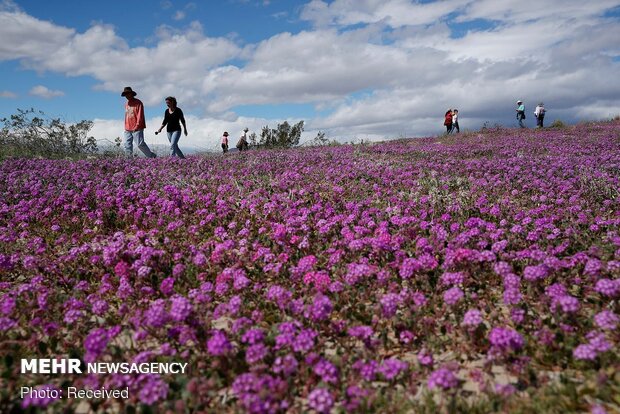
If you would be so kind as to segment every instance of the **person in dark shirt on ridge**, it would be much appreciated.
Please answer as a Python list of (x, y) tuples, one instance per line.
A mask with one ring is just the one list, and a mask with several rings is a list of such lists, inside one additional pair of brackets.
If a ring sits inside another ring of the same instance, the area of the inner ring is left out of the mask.
[(181, 123), (183, 127), (184, 135), (188, 136), (185, 118), (181, 109), (177, 107), (177, 102), (175, 97), (170, 96), (164, 99), (168, 108), (165, 110), (163, 122), (157, 133), (161, 132), (163, 128), (167, 125), (167, 133), (170, 144), (170, 156), (176, 156), (183, 159), (186, 158), (179, 148), (178, 143), (181, 133)]

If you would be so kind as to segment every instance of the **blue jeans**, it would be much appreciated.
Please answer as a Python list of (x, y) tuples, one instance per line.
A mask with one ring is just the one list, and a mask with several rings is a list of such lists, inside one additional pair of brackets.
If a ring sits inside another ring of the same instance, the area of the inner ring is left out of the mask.
[(526, 126), (525, 126), (523, 118), (519, 117), (517, 118), (518, 120), (519, 126), (522, 128), (526, 128)]
[(144, 155), (148, 158), (156, 158), (156, 154), (152, 152), (145, 142), (144, 139), (144, 130), (132, 131), (124, 130), (124, 145), (125, 155), (128, 157), (133, 157), (133, 143), (134, 137), (137, 141), (137, 146)]
[(180, 130), (177, 131), (167, 132), (168, 137), (170, 144), (170, 156), (177, 156), (182, 159), (186, 158), (185, 157), (183, 153), (181, 151), (178, 146), (178, 142), (180, 138), (181, 134)]

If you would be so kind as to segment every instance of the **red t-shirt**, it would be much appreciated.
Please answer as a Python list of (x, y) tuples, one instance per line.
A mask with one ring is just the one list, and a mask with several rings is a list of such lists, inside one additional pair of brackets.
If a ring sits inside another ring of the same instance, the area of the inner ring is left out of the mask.
[(141, 130), (146, 128), (143, 103), (139, 99), (133, 98), (126, 102), (125, 109), (125, 130), (130, 131)]

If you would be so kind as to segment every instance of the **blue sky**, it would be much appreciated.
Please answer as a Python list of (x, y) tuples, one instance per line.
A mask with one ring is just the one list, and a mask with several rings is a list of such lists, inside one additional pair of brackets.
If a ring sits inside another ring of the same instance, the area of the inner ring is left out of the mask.
[[(117, 35), (124, 39), (130, 47), (152, 47), (156, 41), (156, 32), (161, 26), (183, 31), (192, 20), (201, 22), (205, 35), (230, 38), (241, 44), (257, 43), (283, 31), (295, 33), (308, 28), (309, 24), (295, 17), (304, 2), (290, 0), (265, 2), (236, 0), (180, 2), (166, 1), (141, 1), (109, 0), (103, 5), (99, 2), (79, 0), (32, 0), (10, 2), (25, 13), (40, 20), (52, 22), (57, 25), (73, 29), (80, 33), (87, 31), (94, 24), (112, 25)], [(98, 82), (92, 76), (67, 76), (62, 73), (47, 72), (38, 73), (34, 70), (24, 70), (19, 60), (0, 61), (0, 77), (11, 80), (9, 89), (19, 96), (15, 101), (0, 100), (0, 114), (14, 113), (15, 106), (24, 108), (34, 106), (38, 109), (71, 119), (105, 118), (118, 116), (118, 99), (108, 92), (93, 91)], [(307, 116), (312, 113), (310, 105), (293, 105), (289, 108), (250, 105), (240, 107), (238, 112), (250, 115), (255, 111), (261, 116), (279, 115), (284, 110), (291, 110), (291, 116)], [(65, 94), (54, 99), (32, 96), (29, 92), (33, 86), (41, 84), (52, 90), (61, 91)], [(170, 62), (170, 70), (174, 69), (175, 62)], [(130, 16), (126, 21), (123, 16)]]
[(95, 120), (94, 136), (110, 139), (122, 133), (123, 99), (119, 95), (124, 86), (131, 85), (146, 105), (148, 141), (160, 123), (164, 96), (175, 95), (188, 117), (190, 133), (184, 143), (200, 147), (215, 147), (223, 129), (235, 135), (245, 126), (257, 132), (263, 125), (306, 120), (306, 139), (326, 130), (328, 137), (345, 141), (440, 134), (443, 114), (448, 107), (459, 108), (461, 128), (476, 129), (486, 122), (514, 126), (514, 101), (523, 99), (529, 111), (540, 101), (545, 101), (549, 118), (572, 122), (584, 119), (602, 119), (620, 114), (620, 83), (613, 81), (620, 76), (620, 0), (599, 0), (589, 3), (573, 0), (452, 0), (430, 1), (392, 0), (288, 0), (154, 1), (0, 0), (0, 78), (0, 116), (8, 116), (20, 108), (35, 108), (70, 121)]

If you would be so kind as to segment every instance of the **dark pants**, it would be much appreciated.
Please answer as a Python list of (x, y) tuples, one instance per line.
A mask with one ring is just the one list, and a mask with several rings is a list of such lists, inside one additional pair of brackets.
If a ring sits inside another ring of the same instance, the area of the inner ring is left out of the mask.
[(450, 134), (452, 131), (452, 124), (446, 124), (447, 132), (445, 133)]
[(537, 127), (542, 128), (543, 128), (544, 115), (539, 115), (537, 118)]
[(453, 125), (452, 129), (456, 129), (456, 133), (459, 133), (460, 131), (459, 125), (458, 122), (454, 122), (456, 123), (453, 123)]
[(223, 152), (224, 153), (228, 152), (228, 145), (224, 143), (221, 144), (221, 145)]

